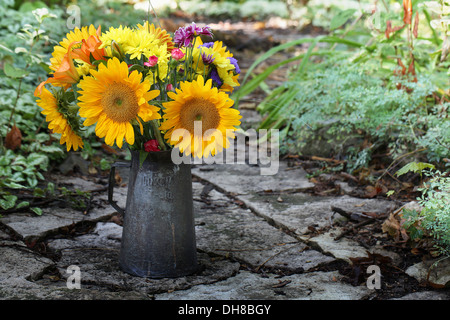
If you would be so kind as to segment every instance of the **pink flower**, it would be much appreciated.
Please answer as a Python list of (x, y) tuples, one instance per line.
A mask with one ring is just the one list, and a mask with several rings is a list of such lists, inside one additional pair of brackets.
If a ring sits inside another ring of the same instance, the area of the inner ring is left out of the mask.
[(172, 50), (172, 56), (174, 59), (178, 61), (178, 60), (182, 59), (185, 55), (180, 49), (176, 48)]
[(148, 62), (144, 62), (144, 66), (151, 67), (155, 66), (158, 62), (158, 57), (156, 56), (151, 56), (150, 58), (149, 56)]
[(158, 141), (154, 139), (152, 139), (144, 143), (144, 150), (147, 152), (156, 152), (160, 151)]
[(173, 85), (170, 83), (168, 85), (167, 83), (166, 90), (167, 91), (174, 91)]

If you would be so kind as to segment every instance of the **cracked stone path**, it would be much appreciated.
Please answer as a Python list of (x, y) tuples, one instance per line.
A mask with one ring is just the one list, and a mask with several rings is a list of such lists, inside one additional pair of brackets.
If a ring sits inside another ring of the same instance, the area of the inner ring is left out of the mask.
[[(143, 279), (126, 274), (119, 269), (118, 262), (122, 227), (114, 222), (115, 211), (107, 202), (107, 192), (96, 193), (94, 198), (95, 206), (86, 215), (79, 211), (63, 208), (46, 208), (41, 216), (25, 213), (10, 214), (0, 219), (0, 299), (72, 299), (83, 300), (110, 299), (133, 300), (139, 299), (178, 300), (352, 300), (370, 299), (375, 293), (364, 284), (353, 286), (343, 281), (338, 271), (320, 271), (337, 261), (351, 262), (350, 258), (367, 256), (367, 250), (355, 241), (345, 238), (335, 242), (334, 235), (340, 232), (335, 228), (323, 234), (310, 234), (308, 227), (320, 228), (330, 226), (339, 218), (331, 209), (332, 205), (350, 211), (358, 210), (383, 213), (393, 210), (396, 204), (386, 200), (357, 198), (347, 195), (336, 197), (315, 197), (305, 193), (312, 186), (302, 168), (291, 169), (281, 162), (278, 174), (271, 176), (259, 176), (257, 166), (244, 164), (236, 165), (198, 165), (193, 167), (193, 191), (198, 257), (203, 269), (198, 274), (174, 279)], [(78, 178), (58, 178), (75, 189), (86, 191), (102, 189), (104, 185)], [(398, 298), (401, 299), (449, 299), (448, 291), (424, 291)], [(67, 267), (77, 265), (81, 273), (81, 289), (68, 289), (67, 282), (71, 273), (67, 273)], [(120, 206), (125, 207), (127, 187), (116, 187), (114, 196)], [(394, 262), (400, 258), (380, 247), (374, 247), (368, 251), (391, 257)], [(425, 276), (421, 265), (413, 265), (411, 276)], [(72, 234), (69, 230), (88, 230)], [(446, 285), (450, 280), (440, 277)], [(120, 173), (126, 178), (126, 171)]]

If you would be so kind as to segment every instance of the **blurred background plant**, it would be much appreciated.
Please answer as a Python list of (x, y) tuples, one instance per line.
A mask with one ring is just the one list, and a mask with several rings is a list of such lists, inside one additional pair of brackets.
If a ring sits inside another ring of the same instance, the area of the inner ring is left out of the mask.
[[(315, 22), (329, 32), (325, 36), (295, 40), (271, 49), (254, 62), (248, 71), (240, 89), (233, 97), (238, 101), (255, 90), (262, 88), (267, 92), (267, 97), (256, 107), (264, 118), (260, 129), (281, 129), (283, 142), (282, 151), (286, 154), (313, 155), (338, 159), (345, 163), (344, 170), (352, 174), (365, 173), (370, 166), (377, 165), (370, 175), (372, 183), (382, 184), (381, 178), (392, 175), (396, 167), (416, 158), (433, 163), (441, 169), (449, 168), (450, 159), (450, 125), (448, 110), (450, 105), (449, 12), (449, 4), (444, 1), (308, 1), (307, 10), (315, 10), (327, 17), (323, 23)], [(280, 66), (293, 61), (300, 61), (289, 70), (288, 81), (275, 88), (268, 88), (264, 81), (278, 66), (271, 66), (258, 74), (253, 73), (256, 67), (279, 51), (286, 50), (300, 44), (309, 44), (308, 50), (288, 61), (281, 62)]]

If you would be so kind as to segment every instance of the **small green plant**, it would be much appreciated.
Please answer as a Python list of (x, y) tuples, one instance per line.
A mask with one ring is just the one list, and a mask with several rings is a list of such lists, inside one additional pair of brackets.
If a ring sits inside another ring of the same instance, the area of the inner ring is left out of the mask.
[(419, 189), (422, 193), (421, 197), (417, 200), (424, 207), (420, 214), (421, 221), (421, 225), (434, 239), (436, 243), (436, 247), (442, 255), (450, 255), (450, 177), (448, 173), (446, 174), (438, 171), (431, 173), (424, 172), (425, 175), (430, 175), (431, 178), (425, 187)]
[(438, 170), (433, 170), (428, 166), (424, 166), (413, 163), (405, 166), (397, 172), (398, 176), (404, 174), (410, 171), (410, 167), (414, 171), (418, 171), (429, 179), (422, 187), (418, 189), (421, 194), (417, 199), (422, 208), (420, 211), (416, 210), (403, 210), (402, 217), (405, 221), (402, 226), (413, 241), (422, 241), (429, 237), (433, 239), (434, 246), (437, 254), (450, 256), (450, 172), (444, 173)]

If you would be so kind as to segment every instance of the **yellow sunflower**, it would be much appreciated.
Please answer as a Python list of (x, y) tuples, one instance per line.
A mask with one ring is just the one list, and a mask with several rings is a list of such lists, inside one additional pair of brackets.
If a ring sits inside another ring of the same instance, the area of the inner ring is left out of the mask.
[(100, 63), (98, 71), (91, 71), (92, 77), (86, 77), (80, 81), (79, 86), (81, 95), (79, 98), (80, 116), (87, 119), (83, 122), (84, 126), (89, 126), (96, 123), (95, 131), (97, 136), (101, 138), (105, 137), (105, 143), (111, 146), (116, 142), (118, 148), (122, 147), (124, 138), (129, 145), (133, 145), (135, 141), (134, 129), (131, 122), (135, 120), (139, 123), (141, 132), (143, 135), (143, 128), (141, 120), (145, 122), (155, 119), (161, 118), (158, 107), (149, 104), (147, 102), (159, 96), (160, 90), (150, 90), (151, 84), (146, 80), (142, 81), (142, 74), (135, 70), (129, 74), (128, 67), (125, 62), (121, 62), (116, 58), (109, 59), (106, 66)]
[(83, 149), (83, 142), (80, 136), (77, 135), (70, 125), (66, 118), (63, 114), (59, 112), (57, 99), (53, 95), (47, 88), (43, 88), (41, 92), (38, 97), (37, 104), (44, 110), (40, 112), (46, 116), (46, 121), (49, 123), (47, 127), (55, 133), (61, 134), (60, 144), (66, 144), (67, 150), (68, 151), (72, 148), (76, 151), (79, 147)]
[[(163, 117), (166, 120), (160, 125), (160, 130), (166, 131), (164, 138), (172, 145), (178, 148), (187, 155), (191, 154), (195, 157), (201, 158), (203, 155), (206, 159), (210, 154), (214, 156), (217, 153), (230, 146), (228, 139), (234, 139), (235, 126), (239, 126), (241, 116), (238, 110), (232, 108), (234, 101), (230, 99), (226, 93), (220, 92), (217, 88), (213, 88), (211, 79), (205, 83), (203, 76), (198, 76), (197, 80), (190, 82), (180, 82), (180, 88), (175, 92), (168, 92), (168, 96), (174, 101), (163, 103), (165, 109)], [(184, 130), (175, 131), (179, 128)]]

